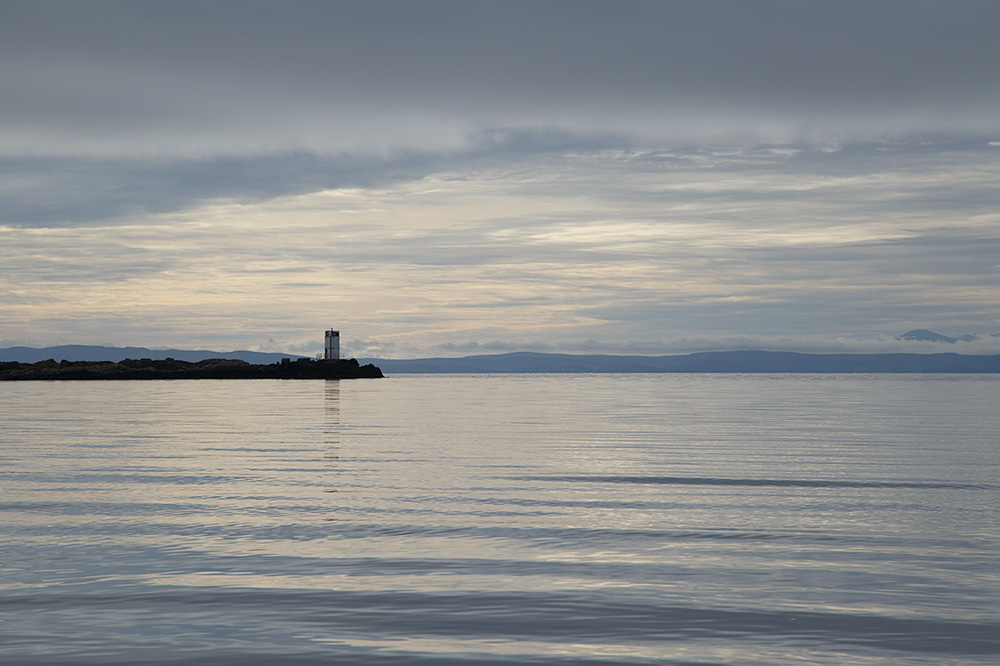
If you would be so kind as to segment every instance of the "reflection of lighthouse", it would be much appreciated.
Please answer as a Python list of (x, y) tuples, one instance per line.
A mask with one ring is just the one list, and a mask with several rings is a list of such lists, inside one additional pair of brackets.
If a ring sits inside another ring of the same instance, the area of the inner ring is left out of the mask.
[(326, 331), (325, 338), (324, 358), (327, 360), (336, 360), (340, 359), (340, 354), (339, 331), (331, 329)]

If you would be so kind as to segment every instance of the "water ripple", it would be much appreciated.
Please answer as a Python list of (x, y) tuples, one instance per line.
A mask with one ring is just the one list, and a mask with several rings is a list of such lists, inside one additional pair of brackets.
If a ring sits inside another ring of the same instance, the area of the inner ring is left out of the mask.
[(551, 476), (519, 476), (510, 478), (526, 481), (548, 481), (582, 483), (666, 485), (727, 486), (826, 488), (886, 488), (937, 489), (975, 489), (979, 490), (996, 489), (994, 485), (935, 481), (920, 482), (914, 481), (879, 481), (780, 479), (691, 477), (668, 476), (578, 475), (553, 475)]
[(156, 617), (158, 622), (187, 622), (196, 615), (206, 622), (219, 621), (224, 614), (226, 626), (256, 626), (268, 631), (288, 621), (301, 626), (322, 626), (326, 631), (371, 632), (389, 636), (465, 636), (500, 639), (543, 639), (551, 642), (672, 641), (753, 636), (776, 642), (795, 641), (862, 645), (886, 649), (943, 655), (1000, 655), (1000, 623), (962, 621), (945, 618), (930, 619), (836, 612), (768, 611), (756, 609), (661, 605), (640, 600), (610, 599), (597, 604), (591, 596), (567, 593), (500, 593), (484, 591), (424, 594), (402, 592), (282, 591), (237, 591), (217, 589), (115, 594), (8, 595), (0, 603), (0, 612), (49, 614), (69, 607), (92, 616), (107, 614), (139, 620)]

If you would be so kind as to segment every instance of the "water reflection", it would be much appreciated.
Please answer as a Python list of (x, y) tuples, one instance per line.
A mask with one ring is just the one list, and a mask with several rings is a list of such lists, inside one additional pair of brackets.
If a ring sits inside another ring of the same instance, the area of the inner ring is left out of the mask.
[(5, 446), (0, 554), (0, 663), (150, 663), (148, 657), (191, 663), (372, 663), (372, 657), (396, 655), (401, 663), (636, 663), (802, 664), (993, 664), (1000, 653), (995, 554), (1000, 547), (997, 487), (999, 415), (983, 381), (949, 383), (896, 380), (711, 377), (413, 377), (371, 382), (271, 381), (28, 384), (0, 396), (0, 442)]
[(340, 381), (325, 381), (323, 393), (324, 403), (324, 426), (323, 433), (326, 450), (323, 457), (331, 462), (340, 459), (341, 434), (340, 389)]

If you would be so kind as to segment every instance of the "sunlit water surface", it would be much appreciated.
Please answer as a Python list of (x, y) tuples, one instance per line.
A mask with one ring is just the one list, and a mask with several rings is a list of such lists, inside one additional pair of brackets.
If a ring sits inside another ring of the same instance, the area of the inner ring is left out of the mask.
[(994, 376), (610, 375), (489, 375), (485, 376), (409, 376), (353, 381), (269, 381), (30, 382), (0, 384), (0, 664), (615, 663), (801, 665), (1000, 664), (1000, 378)]

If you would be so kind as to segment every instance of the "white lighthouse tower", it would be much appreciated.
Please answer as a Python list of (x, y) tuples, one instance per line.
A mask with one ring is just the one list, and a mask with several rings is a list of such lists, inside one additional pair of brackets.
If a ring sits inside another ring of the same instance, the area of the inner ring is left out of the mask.
[(327, 360), (336, 360), (340, 359), (340, 349), (339, 332), (338, 330), (328, 329), (325, 334), (324, 358)]

